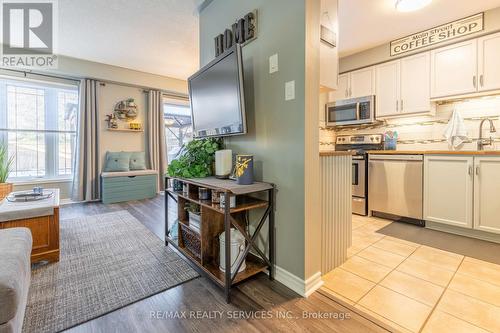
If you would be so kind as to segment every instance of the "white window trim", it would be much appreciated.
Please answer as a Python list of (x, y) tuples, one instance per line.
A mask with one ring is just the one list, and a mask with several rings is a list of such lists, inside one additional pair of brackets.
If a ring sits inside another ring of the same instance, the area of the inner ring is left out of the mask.
[(57, 183), (68, 183), (73, 181), (73, 177), (61, 177), (59, 178), (19, 178), (7, 179), (7, 182), (16, 185), (34, 185), (38, 184)]
[[(19, 185), (39, 184), (48, 183), (68, 182), (73, 180), (73, 174), (57, 176), (58, 168), (58, 160), (50, 156), (57, 151), (57, 141), (53, 138), (46, 137), (45, 146), (53, 148), (46, 153), (45, 164), (45, 169), (48, 175), (41, 177), (9, 177), (7, 181), (14, 184)], [(7, 81), (0, 82), (0, 103), (7, 104), (7, 87), (9, 84), (28, 87), (37, 89), (37, 86), (42, 85), (39, 89), (43, 89), (46, 87), (52, 88), (47, 95), (45, 95), (45, 108), (49, 109), (57, 107), (57, 94), (53, 89), (56, 88), (63, 90), (76, 90), (78, 93), (78, 85), (68, 84), (55, 84), (51, 82), (20, 79), (16, 77), (7, 77), (3, 75), (0, 78), (6, 79)], [(51, 130), (11, 129), (7, 128), (7, 116), (6, 114), (0, 119), (0, 123), (3, 123), (0, 129), (0, 141), (6, 141), (7, 132), (23, 132), (52, 134), (77, 134), (77, 131)], [(52, 128), (56, 128), (53, 123), (57, 116), (53, 117), (48, 117), (47, 112), (46, 115), (45, 123)]]

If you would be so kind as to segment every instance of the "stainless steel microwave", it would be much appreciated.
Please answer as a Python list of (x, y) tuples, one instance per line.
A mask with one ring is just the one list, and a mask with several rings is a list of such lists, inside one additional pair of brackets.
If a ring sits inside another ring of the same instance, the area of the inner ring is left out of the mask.
[(368, 96), (356, 98), (340, 100), (326, 104), (326, 126), (331, 127), (335, 126), (367, 124), (375, 122), (375, 97), (373, 94), (372, 96)]

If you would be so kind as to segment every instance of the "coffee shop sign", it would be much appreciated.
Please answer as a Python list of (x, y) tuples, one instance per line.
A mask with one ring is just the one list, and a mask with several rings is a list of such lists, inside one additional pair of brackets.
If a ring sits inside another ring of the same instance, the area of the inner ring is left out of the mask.
[(446, 24), (424, 31), (397, 40), (390, 42), (391, 52), (391, 56), (394, 56), (419, 49), (471, 34), (484, 30), (484, 13), (480, 13), (475, 15), (468, 17)]

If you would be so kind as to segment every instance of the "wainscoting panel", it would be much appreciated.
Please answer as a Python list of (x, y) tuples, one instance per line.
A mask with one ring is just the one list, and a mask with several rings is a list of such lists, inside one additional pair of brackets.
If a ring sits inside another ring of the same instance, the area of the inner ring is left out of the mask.
[(347, 259), (347, 250), (352, 241), (352, 220), (351, 216), (352, 208), (352, 156), (323, 156), (320, 158), (321, 168), (321, 199), (322, 247), (322, 264), (321, 271), (324, 274), (341, 265)]

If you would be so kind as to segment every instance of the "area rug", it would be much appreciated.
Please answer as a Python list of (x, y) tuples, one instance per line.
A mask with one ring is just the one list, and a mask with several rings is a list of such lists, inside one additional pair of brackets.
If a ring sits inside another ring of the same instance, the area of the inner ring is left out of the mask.
[(199, 275), (179, 255), (174, 252), (127, 211), (109, 213), (60, 221), (60, 262), (34, 268), (33, 273), (24, 323), (23, 332), (32, 333), (58, 332), (92, 319), (195, 278)]

